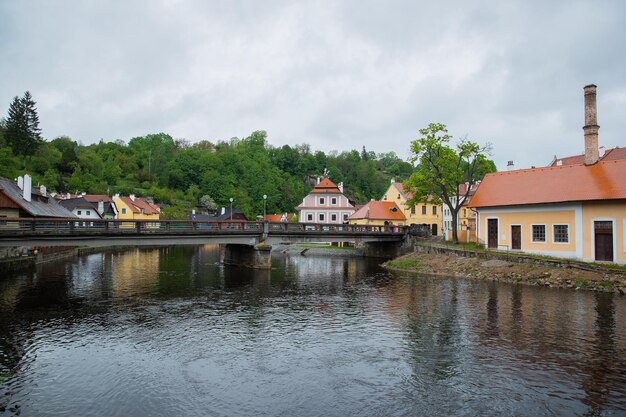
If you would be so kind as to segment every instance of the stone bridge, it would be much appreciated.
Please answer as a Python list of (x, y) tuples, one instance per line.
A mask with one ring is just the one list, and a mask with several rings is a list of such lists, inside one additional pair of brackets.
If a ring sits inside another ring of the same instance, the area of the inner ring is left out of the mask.
[(224, 263), (257, 268), (269, 268), (272, 245), (299, 242), (355, 242), (363, 251), (365, 256), (380, 257), (398, 256), (410, 236), (408, 229), (378, 226), (314, 224), (231, 221), (145, 220), (38, 219), (2, 219), (0, 223), (0, 247), (102, 246), (139, 245), (162, 246), (189, 244), (224, 244)]

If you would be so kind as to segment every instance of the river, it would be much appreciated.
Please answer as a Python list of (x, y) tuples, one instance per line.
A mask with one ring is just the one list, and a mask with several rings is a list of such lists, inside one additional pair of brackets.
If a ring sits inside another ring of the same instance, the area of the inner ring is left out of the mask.
[(387, 272), (378, 266), (379, 261), (350, 257), (300, 256), (297, 252), (273, 255), (272, 271), (256, 271), (220, 266), (217, 246), (177, 247), (98, 253), (40, 266), (34, 271), (0, 278), (0, 415), (33, 416), (457, 416), (626, 415), (626, 296)]

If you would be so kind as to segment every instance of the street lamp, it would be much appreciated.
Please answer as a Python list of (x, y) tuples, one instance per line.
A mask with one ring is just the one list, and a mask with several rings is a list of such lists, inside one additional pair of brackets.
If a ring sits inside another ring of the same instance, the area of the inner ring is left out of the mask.
[(232, 207), (233, 199), (232, 197), (229, 199), (230, 203), (230, 221), (232, 221), (233, 210)]
[(263, 197), (263, 219), (265, 222), (266, 218), (266, 205), (267, 195), (264, 194)]

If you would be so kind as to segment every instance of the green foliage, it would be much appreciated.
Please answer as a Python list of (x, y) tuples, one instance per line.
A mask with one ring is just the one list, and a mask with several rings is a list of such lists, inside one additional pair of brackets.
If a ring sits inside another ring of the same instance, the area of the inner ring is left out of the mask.
[(119, 140), (98, 143), (85, 146), (65, 135), (46, 142), (41, 139), (35, 103), (28, 92), (21, 98), (16, 97), (11, 104), (8, 118), (0, 122), (0, 176), (14, 178), (27, 172), (31, 173), (35, 182), (46, 185), (50, 191), (65, 193), (85, 192), (111, 195), (115, 193), (154, 197), (156, 203), (161, 204), (165, 218), (185, 217), (199, 203), (210, 208), (229, 207), (233, 197), (233, 208), (240, 210), (250, 219), (263, 213), (263, 195), (267, 195), (266, 213), (293, 213), (311, 187), (311, 178), (326, 173), (334, 183), (343, 182), (346, 195), (356, 203), (364, 203), (373, 198), (379, 199), (388, 186), (391, 178), (401, 181), (409, 177), (413, 171), (412, 165), (391, 152), (378, 154), (366, 151), (332, 152), (312, 151), (309, 144), (274, 146), (268, 144), (266, 131), (254, 131), (248, 136), (215, 143), (205, 140), (191, 145), (186, 139), (174, 140), (169, 134), (159, 133), (135, 137), (126, 142)]
[(30, 92), (26, 91), (21, 99), (16, 96), (10, 105), (5, 125), (4, 139), (7, 145), (11, 147), (16, 154), (26, 156), (34, 154), (42, 141), (39, 125), (39, 120), (36, 108)]
[[(432, 123), (418, 132), (422, 135), (411, 143), (412, 161), (418, 164), (417, 169), (404, 184), (407, 190), (413, 193), (414, 197), (410, 203), (424, 202), (433, 197), (449, 207), (453, 219), (452, 223), (453, 239), (454, 243), (458, 243), (457, 228), (456, 220), (458, 211), (469, 195), (471, 187), (487, 173), (495, 171), (495, 164), (486, 157), (490, 149), (490, 144), (482, 147), (466, 138), (459, 141), (455, 147), (449, 145), (451, 138), (445, 125), (437, 123)], [(459, 194), (459, 185), (464, 183), (468, 184), (465, 193)]]
[(385, 266), (393, 268), (404, 269), (415, 270), (419, 270), (422, 266), (422, 262), (418, 259), (405, 258), (403, 259), (392, 260), (385, 263)]

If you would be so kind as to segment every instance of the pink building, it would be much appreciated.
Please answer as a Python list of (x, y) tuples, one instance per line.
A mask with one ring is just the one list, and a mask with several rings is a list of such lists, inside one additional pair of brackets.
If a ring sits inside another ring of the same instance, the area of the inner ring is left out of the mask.
[(302, 204), (297, 207), (300, 223), (316, 223), (339, 224), (348, 223), (348, 218), (355, 210), (354, 206), (349, 202), (348, 198), (343, 195), (343, 183), (336, 185), (327, 178), (323, 178), (303, 200)]

